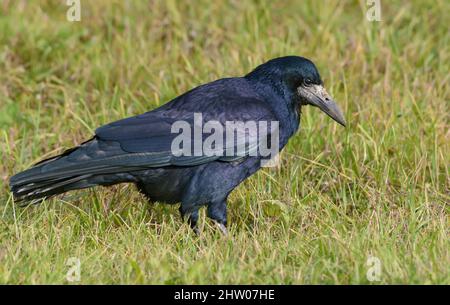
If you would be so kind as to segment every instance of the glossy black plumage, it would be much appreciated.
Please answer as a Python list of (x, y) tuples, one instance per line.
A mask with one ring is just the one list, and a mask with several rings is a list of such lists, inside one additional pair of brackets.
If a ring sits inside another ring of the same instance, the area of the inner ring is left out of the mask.
[(97, 129), (94, 138), (58, 156), (42, 162), (31, 168), (12, 177), (10, 181), (11, 190), (18, 201), (30, 201), (77, 189), (100, 185), (109, 185), (126, 182), (136, 184), (149, 200), (171, 203), (181, 202), (181, 215), (189, 214), (192, 226), (196, 223), (198, 209), (205, 204), (208, 208), (208, 215), (221, 224), (226, 224), (226, 200), (232, 190), (261, 167), (260, 156), (246, 156), (242, 158), (229, 158), (217, 156), (174, 156), (171, 150), (171, 144), (176, 134), (170, 132), (173, 122), (183, 120), (193, 123), (193, 113), (202, 113), (204, 121), (215, 120), (225, 124), (225, 121), (279, 121), (279, 146), (281, 150), (299, 127), (300, 109), (302, 102), (296, 94), (296, 88), (307, 79), (316, 84), (322, 84), (319, 74), (311, 61), (300, 57), (291, 56), (272, 60), (258, 67), (245, 77), (225, 78), (195, 88), (150, 112), (108, 124)]

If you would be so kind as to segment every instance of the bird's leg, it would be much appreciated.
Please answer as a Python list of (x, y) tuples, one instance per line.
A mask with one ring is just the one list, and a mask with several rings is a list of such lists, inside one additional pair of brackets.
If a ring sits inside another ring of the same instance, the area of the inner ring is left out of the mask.
[(226, 199), (222, 199), (224, 200), (221, 200), (210, 202), (207, 208), (207, 216), (215, 221), (218, 227), (222, 233), (226, 236), (228, 235), (228, 231), (226, 227), (227, 223), (227, 214)]
[(144, 195), (144, 196), (147, 200), (149, 204), (153, 204), (154, 203), (151, 198), (149, 193), (146, 191), (145, 186), (143, 183), (136, 183), (136, 186), (139, 192)]
[[(198, 210), (192, 211), (194, 212), (189, 213), (188, 219), (188, 223), (195, 233), (195, 234), (199, 235), (199, 230), (197, 224), (199, 216), (198, 214)], [(184, 220), (187, 213), (183, 209), (181, 205), (179, 209), (181, 216), (181, 218)]]

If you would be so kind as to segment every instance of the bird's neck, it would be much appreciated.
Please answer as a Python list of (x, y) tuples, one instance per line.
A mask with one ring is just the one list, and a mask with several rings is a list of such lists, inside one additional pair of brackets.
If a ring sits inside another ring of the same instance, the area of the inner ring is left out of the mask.
[(280, 81), (278, 82), (272, 78), (258, 77), (252, 77), (251, 74), (245, 77), (250, 83), (260, 98), (270, 105), (272, 109), (279, 121), (280, 131), (280, 140), (284, 146), (290, 137), (298, 130), (300, 122), (300, 111), (299, 106), (294, 97), (286, 87)]

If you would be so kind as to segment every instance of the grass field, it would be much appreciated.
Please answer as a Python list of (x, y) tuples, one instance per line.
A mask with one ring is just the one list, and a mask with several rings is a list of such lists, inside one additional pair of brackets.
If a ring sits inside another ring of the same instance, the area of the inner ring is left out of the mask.
[[(450, 85), (449, 1), (381, 1), (381, 22), (368, 22), (366, 1), (127, 1), (81, 1), (81, 22), (67, 22), (65, 1), (6, 1), (0, 4), (0, 283), (67, 283), (68, 261), (71, 256), (80, 260), (81, 272), (80, 283), (152, 283), (165, 284), (266, 283), (287, 284), (422, 283), (450, 284), (449, 204), (450, 200)], [(150, 207), (132, 185), (78, 191), (49, 200), (38, 206), (20, 208), (14, 204), (8, 188), (8, 177), (43, 158), (56, 154), (89, 138), (98, 125), (152, 109), (193, 87), (223, 77), (243, 75), (268, 59), (284, 55), (303, 55), (316, 63), (328, 88), (346, 114), (347, 128), (341, 127), (316, 109), (305, 108), (299, 134), (294, 137), (283, 152), (281, 168), (263, 169), (235, 190), (229, 200), (230, 237), (223, 237), (201, 211), (201, 234), (198, 238), (179, 218), (178, 207), (159, 204)], [(376, 281), (370, 281), (371, 267), (369, 257), (380, 263)]]

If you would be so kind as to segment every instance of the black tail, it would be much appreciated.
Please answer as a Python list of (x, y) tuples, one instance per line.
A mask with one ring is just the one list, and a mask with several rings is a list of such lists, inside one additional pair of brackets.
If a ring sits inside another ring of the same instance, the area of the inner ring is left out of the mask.
[[(31, 168), (15, 175), (10, 178), (10, 188), (17, 202), (33, 202), (72, 190), (90, 187), (97, 185), (109, 185), (132, 180), (132, 176), (125, 172), (135, 169), (135, 167), (128, 168), (122, 164), (114, 164), (114, 162), (105, 162), (105, 159), (98, 156), (105, 156), (105, 143), (101, 143), (94, 138), (84, 143), (79, 146), (66, 151), (61, 155), (39, 162)], [(124, 152), (112, 149), (112, 154)]]

